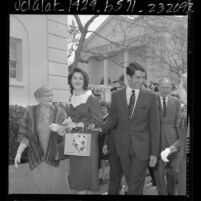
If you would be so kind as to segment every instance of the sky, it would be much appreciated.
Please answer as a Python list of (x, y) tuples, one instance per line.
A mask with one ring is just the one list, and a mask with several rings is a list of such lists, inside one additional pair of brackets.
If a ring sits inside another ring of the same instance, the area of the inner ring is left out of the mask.
[[(108, 15), (101, 15), (95, 19), (91, 24), (89, 27), (89, 30), (93, 31), (96, 30), (97, 27), (108, 17), (110, 16)], [(81, 21), (83, 25), (94, 15), (79, 15)], [(68, 19), (68, 24), (71, 24), (72, 20), (73, 18), (76, 23), (75, 17), (74, 19), (73, 15), (67, 15)], [(88, 37), (91, 33), (90, 33), (86, 36)]]
[[(108, 17), (110, 16), (108, 15), (101, 15), (95, 19), (91, 24), (89, 27), (89, 30), (94, 31), (95, 31), (98, 26), (100, 26), (101, 23)], [(84, 26), (85, 24), (93, 15), (79, 15), (81, 21)], [(72, 20), (73, 18), (76, 24), (76, 21), (73, 15), (67, 15), (68, 24), (71, 24)], [(72, 55), (69, 59), (68, 57), (68, 61), (69, 63), (73, 62), (74, 56), (74, 54), (72, 54)], [(91, 33), (88, 33), (86, 37), (86, 38), (90, 36)]]

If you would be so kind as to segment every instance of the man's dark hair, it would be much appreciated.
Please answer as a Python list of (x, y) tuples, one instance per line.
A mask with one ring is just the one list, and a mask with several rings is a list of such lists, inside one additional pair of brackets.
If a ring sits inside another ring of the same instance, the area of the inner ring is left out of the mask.
[(130, 76), (131, 78), (134, 74), (135, 76), (135, 71), (138, 71), (145, 72), (145, 70), (141, 65), (136, 62), (133, 62), (129, 64), (126, 69), (126, 74)]
[(88, 89), (89, 78), (87, 73), (83, 70), (80, 68), (73, 68), (70, 72), (68, 76), (68, 83), (70, 87), (71, 91), (71, 95), (73, 93), (73, 89), (74, 89), (72, 85), (72, 78), (74, 74), (75, 73), (77, 72), (82, 74), (83, 76), (84, 81), (83, 88), (84, 90)]

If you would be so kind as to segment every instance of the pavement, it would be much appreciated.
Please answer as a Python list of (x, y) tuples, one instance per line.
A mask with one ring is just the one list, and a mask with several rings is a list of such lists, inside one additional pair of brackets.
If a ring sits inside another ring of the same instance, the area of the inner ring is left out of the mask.
[[(21, 164), (19, 168), (15, 168), (15, 166), (13, 165), (9, 165), (9, 194), (33, 194), (37, 193), (35, 189), (29, 174), (29, 167), (27, 163), (23, 164)], [(151, 183), (151, 179), (150, 176), (147, 176), (145, 180), (144, 193), (144, 195), (157, 195), (157, 191), (156, 187), (153, 187)], [(98, 194), (108, 195), (107, 194), (108, 184), (101, 184), (100, 187), (100, 191)]]

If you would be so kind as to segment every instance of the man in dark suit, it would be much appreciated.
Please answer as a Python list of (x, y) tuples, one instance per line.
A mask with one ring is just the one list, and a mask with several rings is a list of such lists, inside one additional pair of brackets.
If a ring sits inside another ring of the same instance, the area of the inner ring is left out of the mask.
[[(164, 78), (159, 81), (159, 106), (161, 125), (161, 131), (160, 148), (160, 152), (162, 151), (173, 144), (178, 140), (179, 136), (179, 131), (177, 127), (177, 123), (179, 116), (180, 107), (180, 103), (178, 99), (177, 98), (170, 95), (171, 93), (172, 88), (171, 83), (167, 78)], [(155, 168), (155, 173), (156, 183), (159, 196), (160, 195), (175, 195), (177, 177), (178, 161), (178, 154), (179, 153), (175, 152), (169, 155), (169, 162), (165, 162), (161, 160), (160, 155), (158, 156), (158, 160), (157, 164)]]
[(159, 109), (157, 97), (153, 92), (142, 88), (145, 78), (145, 71), (143, 67), (134, 61), (128, 65), (126, 69), (128, 84), (125, 88), (117, 91), (112, 94), (111, 108), (108, 120), (102, 127), (103, 131), (115, 128), (112, 139), (114, 143), (114, 147), (115, 151), (110, 152), (110, 176), (108, 194), (118, 194), (120, 182), (123, 174), (125, 176), (128, 187), (128, 195), (142, 195), (146, 172), (149, 163), (151, 167), (155, 166), (159, 152), (159, 137), (160, 132)]

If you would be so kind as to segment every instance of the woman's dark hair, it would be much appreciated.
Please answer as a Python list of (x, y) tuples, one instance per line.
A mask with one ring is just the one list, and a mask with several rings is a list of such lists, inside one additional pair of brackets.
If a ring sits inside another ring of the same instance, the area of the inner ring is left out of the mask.
[(145, 70), (141, 65), (136, 62), (133, 62), (129, 64), (126, 69), (126, 74), (130, 76), (131, 78), (135, 73), (135, 71), (138, 71), (145, 72)]
[(85, 71), (80, 68), (75, 67), (77, 68), (72, 68), (72, 69), (69, 74), (68, 77), (68, 83), (70, 87), (71, 91), (71, 94), (73, 94), (73, 89), (74, 89), (72, 85), (72, 78), (74, 74), (75, 73), (77, 72), (82, 74), (83, 76), (84, 81), (83, 88), (85, 90), (87, 90), (88, 89), (89, 79), (88, 75)]

